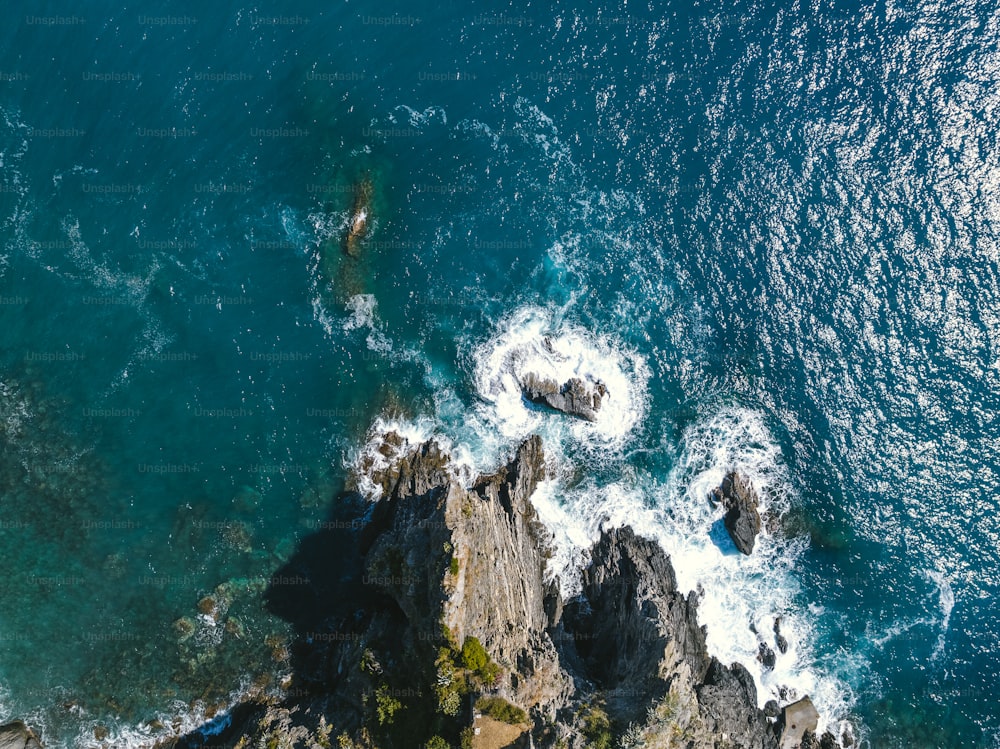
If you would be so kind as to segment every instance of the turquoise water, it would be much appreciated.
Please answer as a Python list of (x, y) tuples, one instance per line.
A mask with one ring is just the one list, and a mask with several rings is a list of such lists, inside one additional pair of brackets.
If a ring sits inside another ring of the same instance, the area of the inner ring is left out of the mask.
[[(28, 3), (0, 28), (0, 379), (2, 396), (0, 717), (30, 716), (53, 746), (110, 744), (134, 744), (205, 719), (251, 686), (275, 690), (287, 672), (288, 624), (261, 603), (272, 576), (329, 513), (376, 416), (418, 435), (441, 433), (474, 468), (483, 468), (530, 430), (543, 431), (557, 476), (537, 502), (557, 537), (565, 586), (599, 522), (632, 522), (667, 545), (683, 582), (709, 591), (702, 609), (715, 653), (754, 666), (755, 626), (786, 615), (794, 649), (773, 674), (757, 673), (763, 693), (786, 685), (814, 695), (830, 727), (850, 719), (872, 747), (998, 747), (998, 631), (998, 301), (997, 8), (984, 4), (685, 4), (533, 8), (473, 4), (90, 4)], [(613, 422), (568, 425), (526, 410), (504, 384), (511, 365), (545, 363), (535, 344), (543, 334), (582, 354), (582, 365), (618, 383)], [(748, 471), (782, 521), (750, 561), (733, 556), (703, 496), (730, 466)], [(360, 260), (344, 258), (338, 242), (355, 183), (368, 174), (374, 185), (374, 232)]]

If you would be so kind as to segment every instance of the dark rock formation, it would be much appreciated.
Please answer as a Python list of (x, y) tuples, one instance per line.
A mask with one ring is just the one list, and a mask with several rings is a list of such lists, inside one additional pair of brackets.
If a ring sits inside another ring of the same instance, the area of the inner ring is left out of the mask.
[(758, 661), (760, 661), (765, 670), (773, 670), (776, 664), (776, 655), (772, 649), (764, 642), (760, 642), (758, 649)]
[(576, 417), (591, 421), (595, 421), (603, 399), (608, 393), (606, 386), (601, 382), (581, 379), (577, 377), (570, 378), (567, 382), (561, 384), (553, 380), (541, 377), (533, 373), (529, 373), (522, 378), (520, 383), (524, 396), (530, 401)]
[(840, 746), (835, 737), (831, 733), (827, 731), (820, 738), (819, 744), (821, 749), (840, 749)]
[(798, 745), (797, 749), (820, 749), (820, 743), (813, 731), (806, 731), (803, 735), (801, 741)]
[(813, 731), (808, 730), (804, 733), (798, 749), (840, 749), (840, 745), (834, 736), (829, 732), (825, 732), (818, 739)]
[(781, 617), (777, 617), (775, 620), (773, 629), (775, 637), (775, 643), (780, 653), (785, 654), (788, 650), (788, 642), (781, 632), (780, 627)]
[(632, 528), (607, 530), (594, 549), (592, 566), (584, 572), (583, 596), (566, 607), (565, 626), (586, 666), (586, 675), (602, 689), (620, 697), (609, 699), (608, 712), (625, 721), (635, 720), (646, 712), (647, 707), (666, 693), (669, 686), (662, 673), (676, 673), (681, 666), (698, 681), (707, 671), (710, 664), (705, 645), (705, 634), (697, 622), (697, 608), (693, 594), (685, 596), (677, 591), (676, 580), (669, 558), (655, 542), (636, 536)]
[(756, 690), (752, 677), (746, 669), (738, 663), (728, 667), (723, 666), (719, 661), (713, 658), (711, 667), (702, 685), (696, 689), (707, 733), (705, 742), (697, 746), (714, 747), (716, 743), (709, 743), (708, 736), (717, 737), (726, 736), (736, 746), (748, 749), (771, 749), (778, 745), (770, 723), (756, 705)]
[(0, 726), (0, 749), (42, 749), (41, 743), (32, 731), (21, 721), (14, 721)]
[(713, 491), (713, 497), (717, 502), (721, 502), (727, 511), (724, 520), (725, 526), (737, 549), (744, 554), (748, 555), (752, 553), (755, 540), (761, 529), (761, 519), (757, 509), (759, 503), (756, 493), (743, 476), (735, 472), (729, 472), (719, 487)]

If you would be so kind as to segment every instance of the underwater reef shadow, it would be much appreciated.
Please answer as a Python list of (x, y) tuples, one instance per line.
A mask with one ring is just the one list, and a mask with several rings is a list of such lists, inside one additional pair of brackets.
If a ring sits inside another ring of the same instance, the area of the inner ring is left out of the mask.
[[(356, 492), (345, 491), (339, 494), (327, 519), (318, 523), (316, 530), (301, 539), (294, 553), (272, 576), (264, 595), (264, 604), (268, 611), (292, 625), (295, 635), (291, 648), (290, 670), (293, 686), (278, 699), (284, 707), (305, 706), (323, 694), (328, 683), (328, 663), (324, 656), (323, 642), (342, 637), (347, 638), (364, 627), (365, 612), (396, 605), (364, 581), (363, 562), (373, 504)], [(229, 749), (235, 746), (266, 709), (269, 701), (265, 699), (249, 699), (176, 739), (157, 745), (157, 749)]]

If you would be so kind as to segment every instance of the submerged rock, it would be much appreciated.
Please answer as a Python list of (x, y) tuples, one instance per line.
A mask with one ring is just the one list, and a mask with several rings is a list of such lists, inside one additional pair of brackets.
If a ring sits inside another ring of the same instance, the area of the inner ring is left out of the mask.
[(374, 187), (370, 178), (366, 177), (355, 185), (353, 201), (348, 218), (348, 222), (342, 237), (342, 246), (345, 253), (351, 257), (356, 258), (360, 256), (361, 243), (367, 237), (372, 220), (372, 214)]
[(758, 510), (759, 501), (757, 495), (744, 476), (736, 472), (730, 472), (723, 480), (722, 484), (712, 492), (714, 500), (723, 504), (727, 511), (724, 520), (725, 526), (737, 549), (745, 555), (751, 555), (755, 540), (761, 529), (761, 520)]
[(574, 377), (561, 384), (552, 379), (542, 377), (531, 372), (522, 377), (520, 383), (524, 396), (530, 401), (576, 417), (595, 422), (603, 400), (608, 394), (607, 388), (602, 382)]
[(0, 749), (42, 749), (42, 745), (36, 735), (21, 721), (17, 720), (0, 726)]

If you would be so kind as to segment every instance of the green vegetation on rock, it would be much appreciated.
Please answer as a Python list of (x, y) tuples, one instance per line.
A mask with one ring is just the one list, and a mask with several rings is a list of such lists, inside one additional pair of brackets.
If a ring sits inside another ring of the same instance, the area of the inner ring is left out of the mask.
[(390, 694), (388, 686), (382, 683), (375, 692), (377, 716), (380, 725), (392, 724), (395, 715), (403, 706), (401, 702)]
[(610, 720), (605, 710), (599, 704), (589, 704), (582, 709), (580, 715), (583, 725), (582, 733), (588, 740), (588, 749), (611, 749), (613, 742)]
[(474, 730), (470, 725), (462, 730), (460, 735), (461, 749), (472, 749), (474, 737)]
[(514, 705), (501, 697), (494, 696), (480, 698), (476, 703), (476, 708), (493, 719), (512, 725), (524, 724), (528, 722), (528, 717), (524, 710)]
[(500, 674), (500, 667), (491, 660), (478, 638), (471, 636), (465, 639), (462, 647), (461, 656), (463, 665), (481, 679), (485, 684), (492, 684)]
[(455, 665), (453, 651), (443, 646), (439, 651), (435, 664), (437, 671), (436, 685), (435, 690), (437, 698), (439, 712), (447, 716), (453, 717), (457, 715), (461, 706), (461, 698), (467, 693), (468, 689), (463, 675)]

